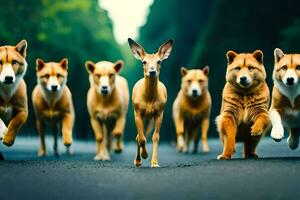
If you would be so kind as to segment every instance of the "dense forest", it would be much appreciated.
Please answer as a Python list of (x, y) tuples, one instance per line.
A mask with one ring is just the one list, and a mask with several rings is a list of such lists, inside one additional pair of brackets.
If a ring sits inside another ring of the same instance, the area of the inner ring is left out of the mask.
[[(222, 87), (225, 81), (226, 53), (229, 49), (239, 52), (250, 52), (260, 48), (264, 53), (265, 66), (268, 72), (268, 85), (272, 86), (271, 75), (273, 64), (273, 49), (278, 46), (287, 52), (300, 52), (300, 14), (298, 10), (299, 1), (294, 0), (278, 1), (256, 0), (248, 1), (234, 0), (230, 1), (222, 0), (192, 0), (188, 1), (172, 0), (156, 0), (151, 7), (147, 22), (140, 30), (140, 37), (137, 41), (144, 46), (149, 53), (156, 51), (160, 44), (171, 38), (175, 40), (173, 50), (169, 59), (163, 62), (160, 79), (164, 82), (168, 89), (168, 102), (164, 117), (161, 136), (163, 140), (176, 138), (171, 115), (172, 104), (180, 87), (181, 76), (179, 67), (184, 66), (191, 68), (201, 68), (206, 65), (210, 65), (210, 87), (213, 103), (211, 118), (210, 136), (216, 136), (214, 120), (220, 109)], [(73, 94), (76, 116), (74, 135), (79, 138), (93, 138), (86, 106), (86, 94), (89, 86), (88, 77), (84, 64), (86, 60), (98, 61), (103, 60), (115, 61), (122, 58), (125, 62), (125, 67), (121, 73), (127, 78), (131, 89), (138, 79), (142, 77), (142, 66), (140, 62), (134, 59), (127, 44), (118, 45), (114, 39), (112, 23), (106, 11), (100, 8), (97, 0), (67, 0), (63, 1), (57, 0), (18, 0), (6, 1), (2, 0), (0, 10), (2, 14), (0, 22), (0, 45), (15, 44), (24, 38), (28, 41), (28, 71), (25, 77), (28, 87), (30, 113), (28, 121), (20, 135), (35, 135), (34, 116), (30, 98), (32, 89), (36, 83), (35, 68), (35, 59), (39, 57), (47, 61), (58, 61), (65, 57), (69, 58), (69, 75), (68, 84)], [(132, 105), (127, 116), (126, 140), (134, 140), (136, 132), (134, 122)]]

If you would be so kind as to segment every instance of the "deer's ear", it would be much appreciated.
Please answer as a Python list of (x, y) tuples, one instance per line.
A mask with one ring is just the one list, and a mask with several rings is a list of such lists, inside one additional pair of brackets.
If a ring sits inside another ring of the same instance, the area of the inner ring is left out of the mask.
[(95, 63), (94, 63), (91, 61), (87, 61), (85, 64), (86, 69), (88, 72), (89, 73), (93, 73), (95, 69)]
[(162, 45), (160, 47), (158, 51), (158, 53), (162, 60), (167, 59), (169, 56), (172, 50), (173, 42), (173, 40), (171, 39), (169, 40)]
[(45, 63), (42, 59), (38, 58), (36, 60), (36, 71), (40, 71), (45, 65)]
[(145, 55), (145, 51), (143, 47), (130, 38), (128, 38), (128, 42), (131, 50), (135, 58), (141, 60), (143, 59)]
[(181, 72), (183, 78), (188, 72), (188, 69), (184, 67), (181, 67)]
[(281, 49), (277, 48), (274, 50), (274, 54), (275, 62), (279, 62), (281, 59), (282, 57), (283, 59), (284, 53)]

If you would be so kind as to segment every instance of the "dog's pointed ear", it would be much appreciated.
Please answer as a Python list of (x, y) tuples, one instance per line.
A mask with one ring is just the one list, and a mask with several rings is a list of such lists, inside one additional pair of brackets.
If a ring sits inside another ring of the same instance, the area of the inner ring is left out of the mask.
[(283, 59), (284, 53), (280, 48), (276, 48), (274, 51), (274, 54), (275, 62), (279, 62), (282, 57)]
[(159, 47), (158, 52), (158, 53), (162, 60), (167, 59), (169, 56), (172, 50), (173, 44), (173, 40), (171, 39), (169, 40)]
[(262, 64), (263, 62), (263, 52), (260, 50), (255, 50), (253, 53), (254, 58), (260, 63)]
[(209, 72), (209, 66), (207, 64), (202, 70), (205, 75), (208, 76)]
[(230, 50), (226, 53), (226, 57), (229, 65), (230, 64), (231, 64), (234, 60), (237, 55), (237, 53), (231, 50)]
[(38, 58), (36, 60), (36, 71), (40, 71), (45, 65), (45, 63), (42, 59)]
[(118, 60), (118, 61), (114, 63), (114, 68), (117, 73), (119, 73), (119, 71), (123, 68), (124, 64), (125, 63), (121, 60)]
[(63, 58), (60, 62), (61, 67), (66, 70), (68, 69), (68, 59), (67, 58)]
[(183, 78), (188, 72), (188, 69), (184, 67), (181, 67), (181, 72)]
[(17, 51), (24, 57), (26, 57), (27, 43), (27, 41), (23, 39), (23, 40), (20, 41), (15, 47), (16, 51)]
[(145, 51), (143, 47), (136, 42), (130, 38), (128, 38), (128, 42), (131, 50), (135, 58), (141, 60), (143, 59), (145, 55)]
[(85, 65), (86, 69), (88, 72), (89, 73), (93, 73), (95, 69), (95, 63), (94, 63), (91, 61), (86, 61)]

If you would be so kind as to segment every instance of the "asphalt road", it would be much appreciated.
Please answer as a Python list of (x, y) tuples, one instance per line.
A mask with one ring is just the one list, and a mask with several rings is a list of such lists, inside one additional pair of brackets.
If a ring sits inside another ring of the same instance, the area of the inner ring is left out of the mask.
[[(107, 162), (93, 161), (95, 146), (94, 142), (75, 141), (73, 148), (74, 153), (72, 157), (64, 155), (64, 146), (60, 146), (61, 156), (57, 158), (53, 156), (52, 147), (52, 138), (47, 138), (48, 158), (37, 158), (38, 138), (17, 138), (15, 145), (9, 149), (0, 144), (0, 149), (6, 160), (0, 162), (0, 199), (214, 199), (300, 199), (300, 149), (292, 151), (288, 147), (285, 140), (279, 143), (267, 138), (263, 139), (259, 145), (258, 152), (260, 159), (254, 160), (241, 160), (242, 144), (237, 144), (237, 152), (231, 161), (219, 161), (215, 159), (221, 151), (219, 140), (215, 139), (208, 140), (212, 151), (206, 154), (200, 153), (196, 155), (188, 154), (180, 154), (176, 152), (174, 144), (161, 143), (159, 147), (159, 162), (161, 167), (154, 169), (150, 168), (150, 158), (144, 161), (141, 168), (134, 167), (133, 162), (136, 147), (134, 143), (127, 143), (124, 152), (118, 155), (112, 154), (112, 161)], [(151, 151), (151, 145), (147, 148)]]

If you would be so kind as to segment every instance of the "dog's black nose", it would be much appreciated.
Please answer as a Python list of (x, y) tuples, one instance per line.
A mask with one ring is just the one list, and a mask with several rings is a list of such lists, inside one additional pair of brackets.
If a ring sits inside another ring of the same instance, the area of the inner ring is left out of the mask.
[(58, 87), (57, 85), (52, 85), (51, 87), (52, 91), (57, 91)]
[(5, 83), (12, 83), (13, 81), (13, 77), (11, 76), (6, 76), (5, 79)]
[(106, 86), (102, 86), (101, 89), (103, 90), (107, 90), (109, 88)]
[(108, 94), (108, 86), (102, 86), (101, 89), (101, 93), (105, 95)]
[(240, 81), (241, 83), (245, 83), (247, 79), (247, 77), (246, 76), (242, 76), (241, 78), (240, 76)]
[(192, 95), (194, 96), (198, 96), (198, 94), (197, 90), (193, 89), (195, 90), (192, 90)]
[(289, 85), (293, 85), (294, 83), (294, 78), (293, 77), (289, 77), (288, 79), (287, 77), (287, 84)]

